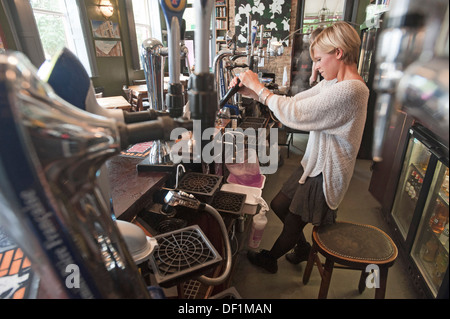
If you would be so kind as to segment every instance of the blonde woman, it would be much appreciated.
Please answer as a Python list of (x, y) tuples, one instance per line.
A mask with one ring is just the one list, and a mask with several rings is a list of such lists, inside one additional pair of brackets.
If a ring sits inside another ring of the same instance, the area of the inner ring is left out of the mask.
[[(315, 85), (319, 82), (320, 82), (320, 77), (318, 72), (315, 66), (315, 62), (313, 60), (312, 69), (312, 73), (309, 80), (309, 83), (311, 87)], [(309, 41), (311, 45), (316, 38), (323, 30), (323, 28), (319, 27), (318, 27), (311, 32)]]
[[(249, 251), (248, 256), (250, 262), (274, 274), (278, 271), (277, 259), (292, 250), (286, 257), (292, 264), (307, 260), (310, 248), (310, 244), (306, 240), (302, 229), (309, 223), (316, 225), (334, 223), (338, 208), (349, 186), (361, 141), (366, 117), (369, 90), (357, 71), (357, 62), (360, 46), (360, 38), (355, 29), (346, 22), (337, 22), (320, 33), (310, 46), (310, 52), (317, 70), (324, 79), (317, 85), (292, 97), (287, 97), (273, 94), (259, 82), (257, 74), (247, 71), (240, 74), (240, 92), (245, 96), (253, 98), (268, 106), (283, 124), (291, 128), (310, 132), (308, 143), (300, 166), (285, 183), (280, 191), (271, 202), (271, 208), (283, 222), (284, 226), (282, 231), (271, 250)], [(229, 86), (233, 86), (237, 81), (236, 77)]]

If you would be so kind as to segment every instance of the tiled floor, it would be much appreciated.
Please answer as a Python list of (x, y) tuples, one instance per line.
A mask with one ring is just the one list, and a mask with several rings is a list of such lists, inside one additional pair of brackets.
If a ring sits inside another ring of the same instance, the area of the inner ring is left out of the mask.
[[(302, 262), (298, 265), (292, 265), (282, 256), (278, 261), (278, 270), (277, 274), (271, 274), (250, 264), (246, 256), (248, 250), (246, 246), (240, 250), (231, 284), (244, 299), (313, 299), (317, 298), (320, 285), (320, 276), (318, 270), (314, 268), (309, 282), (306, 286), (302, 282), (302, 277), (306, 262)], [(371, 160), (357, 160), (355, 171), (348, 191), (338, 211), (338, 220), (345, 220), (368, 224), (378, 227), (388, 233), (388, 228), (380, 213), (380, 205), (372, 196), (368, 190), (371, 176), (370, 166)], [(294, 134), (294, 147), (290, 147), (290, 155), (287, 159), (287, 148), (282, 146), (281, 151), (284, 162), (274, 175), (268, 175), (263, 192), (263, 198), (269, 203), (279, 190), (282, 184), (299, 164), (306, 146), (308, 135)], [(360, 295), (357, 289), (360, 272), (342, 269), (334, 269), (328, 295), (328, 299), (370, 299), (374, 297), (374, 289), (367, 289)], [(408, 276), (405, 265), (399, 257), (389, 271), (386, 295), (386, 299), (413, 299), (421, 297), (416, 291)], [(271, 210), (268, 214), (268, 224), (264, 232), (260, 248), (269, 250), (281, 231), (282, 224)], [(305, 236), (310, 239), (312, 226), (308, 225), (305, 229)]]

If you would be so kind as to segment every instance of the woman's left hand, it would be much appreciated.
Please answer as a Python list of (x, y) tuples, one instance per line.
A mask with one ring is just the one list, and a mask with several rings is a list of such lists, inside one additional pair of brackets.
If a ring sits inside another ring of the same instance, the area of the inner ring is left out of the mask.
[(239, 75), (239, 78), (244, 86), (252, 90), (257, 94), (264, 86), (263, 84), (259, 82), (259, 79), (257, 74), (250, 70), (247, 70)]
[[(249, 98), (258, 99), (257, 95), (250, 89), (243, 85), (242, 81), (238, 84), (238, 77), (236, 77), (232, 79), (228, 88), (229, 89), (230, 89), (236, 85), (240, 85), (239, 86), (240, 88), (238, 92), (243, 96)], [(240, 81), (240, 78), (239, 79)]]

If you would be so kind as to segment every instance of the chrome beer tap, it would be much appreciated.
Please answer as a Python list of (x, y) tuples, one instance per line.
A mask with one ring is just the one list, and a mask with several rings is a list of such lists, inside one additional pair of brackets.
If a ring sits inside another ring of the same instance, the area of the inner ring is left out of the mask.
[[(0, 143), (9, 151), (0, 153), (0, 168), (1, 202), (0, 218), (11, 236), (25, 252), (35, 266), (43, 282), (55, 289), (47, 292), (53, 298), (149, 298), (147, 289), (113, 220), (109, 206), (102, 196), (96, 174), (106, 160), (132, 144), (152, 140), (170, 140), (171, 131), (177, 127), (192, 129), (192, 122), (163, 116), (151, 121), (128, 124), (114, 118), (95, 115), (69, 103), (56, 94), (49, 85), (38, 77), (37, 71), (22, 53), (0, 54)], [(78, 270), (81, 289), (66, 286), (67, 266), (76, 266)], [(88, 98), (93, 92), (87, 85), (83, 97), (88, 105)]]
[[(443, 1), (433, 0), (428, 2), (425, 10), (422, 1), (414, 0), (398, 0), (393, 2), (387, 16), (386, 25), (382, 30), (378, 43), (376, 54), (376, 68), (374, 80), (374, 87), (378, 95), (375, 107), (375, 122), (373, 152), (373, 161), (382, 161), (382, 151), (388, 129), (395, 121), (397, 111), (405, 108), (397, 97), (398, 87), (401, 81), (405, 81), (404, 76), (408, 67), (416, 62), (430, 59), (433, 46), (439, 31), (436, 27), (442, 23), (446, 5)], [(448, 117), (448, 103), (447, 105), (447, 119)]]

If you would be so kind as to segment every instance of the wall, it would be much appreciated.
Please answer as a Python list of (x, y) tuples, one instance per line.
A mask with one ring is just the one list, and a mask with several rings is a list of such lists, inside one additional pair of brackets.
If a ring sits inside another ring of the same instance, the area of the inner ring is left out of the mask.
[[(112, 1), (115, 5), (116, 10), (110, 19), (111, 21), (119, 24), (120, 34), (122, 45), (123, 57), (96, 57), (98, 69), (98, 75), (92, 78), (93, 85), (96, 87), (104, 87), (104, 96), (123, 95), (122, 85), (132, 85), (133, 80), (145, 78), (143, 70), (134, 70), (132, 67), (131, 57), (130, 38), (129, 31), (127, 27), (128, 23), (127, 17), (127, 13), (125, 5), (125, 1)], [(99, 14), (95, 6), (98, 0), (85, 0), (85, 2), (89, 20), (105, 20), (104, 17)]]
[[(292, 80), (291, 75), (292, 51), (292, 41), (290, 41), (289, 46), (284, 48), (284, 52), (281, 56), (271, 57), (266, 57), (267, 62), (264, 67), (265, 72), (275, 73), (275, 82), (281, 86), (285, 65), (287, 68), (288, 80), (289, 86)], [(355, 24), (359, 25), (363, 23), (365, 19), (365, 9), (370, 2), (370, 0), (359, 0), (353, 2), (358, 5)], [(297, 16), (299, 0), (291, 0), (290, 32), (294, 31), (298, 17)], [(230, 19), (229, 21), (230, 29), (234, 34), (235, 30), (235, 0), (229, 0), (229, 15)], [(356, 28), (359, 33), (358, 26)]]
[[(275, 73), (275, 82), (281, 86), (282, 81), (283, 73), (285, 65), (288, 67), (288, 83), (290, 83), (290, 66), (291, 64), (292, 46), (284, 48), (284, 53), (280, 56), (269, 57), (266, 53), (265, 64), (263, 70), (268, 73)], [(229, 21), (230, 29), (234, 34), (235, 30), (235, 0), (229, 0)], [(297, 10), (298, 0), (291, 0), (291, 9), (290, 30), (295, 30), (295, 24), (297, 17)]]
[[(104, 87), (104, 96), (123, 95), (122, 85), (131, 85), (133, 80), (138, 79), (144, 79), (144, 74), (142, 70), (135, 70), (132, 68), (129, 30), (126, 27), (128, 23), (125, 5), (125, 1), (122, 0), (118, 1), (112, 0), (116, 9), (113, 15), (110, 19), (111, 21), (119, 24), (120, 34), (120, 39), (122, 43), (123, 56), (119, 57), (96, 57), (98, 69), (98, 74), (91, 79), (95, 87)], [(20, 50), (20, 46), (14, 36), (8, 23), (8, 19), (4, 6), (7, 0), (0, 1), (0, 25), (3, 32), (5, 43), (4, 43), (8, 50)], [(99, 0), (84, 0), (84, 4), (88, 15), (89, 24), (91, 20), (106, 20), (98, 11), (96, 5)]]

